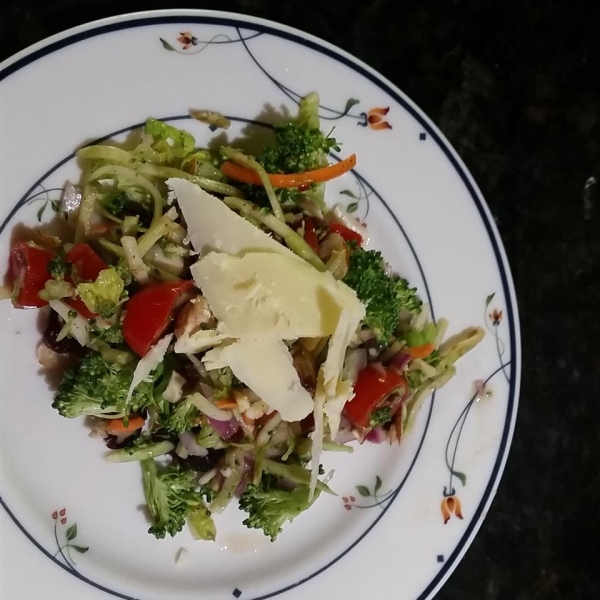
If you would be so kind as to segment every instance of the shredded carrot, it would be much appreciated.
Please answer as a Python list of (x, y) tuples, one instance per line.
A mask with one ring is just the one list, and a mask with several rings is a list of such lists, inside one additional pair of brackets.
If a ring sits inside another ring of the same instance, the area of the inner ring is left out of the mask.
[(91, 226), (90, 231), (90, 235), (95, 236), (99, 236), (104, 235), (108, 233), (113, 229), (114, 226), (115, 225), (107, 221), (103, 221), (95, 225)]
[(421, 358), (419, 359), (427, 358), (435, 349), (435, 344), (431, 343), (419, 346), (409, 347), (408, 350), (409, 354), (414, 358)]
[[(353, 154), (340, 162), (317, 169), (300, 173), (288, 174), (268, 174), (269, 179), (274, 188), (290, 188), (302, 186), (314, 183), (324, 182), (339, 177), (356, 166), (356, 155)], [(236, 164), (230, 161), (226, 161), (221, 166), (222, 172), (229, 178), (246, 183), (256, 185), (261, 185), (261, 181), (259, 175), (254, 171)]]
[(119, 435), (125, 433), (136, 431), (144, 426), (145, 420), (143, 417), (138, 416), (134, 416), (129, 418), (129, 422), (126, 426), (123, 419), (119, 419), (109, 420), (106, 430), (109, 433)]
[(237, 408), (238, 406), (237, 402), (235, 400), (227, 399), (223, 399), (221, 400), (215, 400), (215, 406), (220, 409), (225, 410), (229, 410)]

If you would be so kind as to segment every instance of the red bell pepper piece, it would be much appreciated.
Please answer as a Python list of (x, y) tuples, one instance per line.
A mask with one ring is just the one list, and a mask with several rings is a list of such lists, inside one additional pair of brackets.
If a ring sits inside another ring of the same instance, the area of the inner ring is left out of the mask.
[(363, 428), (368, 426), (372, 412), (392, 393), (402, 388), (406, 389), (407, 385), (405, 378), (393, 369), (386, 369), (383, 373), (371, 366), (360, 371), (354, 386), (355, 396), (344, 407), (344, 415), (355, 425)]
[(319, 245), (315, 227), (314, 219), (310, 217), (304, 218), (304, 239), (306, 243), (310, 246), (315, 253), (318, 253)]
[(167, 282), (145, 288), (133, 295), (126, 305), (126, 312), (123, 322), (123, 337), (131, 349), (143, 357), (159, 339), (168, 327), (172, 319), (174, 310), (181, 295), (195, 287), (191, 280), (173, 282)]
[(104, 261), (87, 243), (80, 243), (73, 246), (66, 255), (66, 261), (73, 265), (73, 269), (78, 279), (88, 281), (95, 281), (101, 271), (107, 269), (108, 265)]
[(10, 258), (10, 276), (13, 287), (12, 303), (16, 308), (37, 308), (49, 304), (39, 297), (39, 292), (43, 290), (47, 281), (52, 278), (48, 270), (48, 263), (55, 257), (55, 253), (20, 240), (12, 248)]
[(355, 242), (359, 245), (362, 245), (363, 239), (361, 235), (348, 227), (340, 223), (335, 222), (330, 224), (330, 231), (337, 233), (347, 242), (351, 241)]

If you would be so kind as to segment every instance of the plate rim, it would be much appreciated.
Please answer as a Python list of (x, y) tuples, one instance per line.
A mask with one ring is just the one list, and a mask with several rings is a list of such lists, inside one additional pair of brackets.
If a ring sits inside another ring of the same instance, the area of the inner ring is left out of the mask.
[[(65, 30), (37, 42), (9, 57), (0, 63), (0, 82), (39, 59), (61, 49), (111, 31), (147, 26), (159, 23), (175, 23), (187, 20), (199, 23), (221, 23), (230, 26), (248, 26), (294, 43), (298, 43), (321, 52), (353, 69), (391, 96), (428, 130), (465, 185), (478, 210), (495, 257), (506, 302), (510, 339), (510, 362), (513, 375), (510, 382), (505, 422), (497, 454), (481, 499), (466, 529), (442, 567), (416, 600), (425, 600), (434, 596), (444, 584), (457, 567), (479, 530), (495, 496), (507, 462), (511, 447), (518, 413), (522, 366), (521, 333), (517, 298), (510, 266), (502, 240), (487, 202), (469, 170), (449, 141), (418, 105), (390, 80), (357, 57), (330, 42), (296, 28), (271, 20), (235, 12), (198, 9), (164, 9), (132, 12), (91, 21)], [(19, 522), (0, 496), (0, 503), (11, 519), (30, 541), (46, 554), (44, 550)], [(321, 573), (325, 569), (319, 569), (309, 577), (287, 587), (260, 597), (265, 600), (293, 588)], [(130, 597), (109, 589), (78, 574), (80, 579), (109, 594), (123, 598)]]

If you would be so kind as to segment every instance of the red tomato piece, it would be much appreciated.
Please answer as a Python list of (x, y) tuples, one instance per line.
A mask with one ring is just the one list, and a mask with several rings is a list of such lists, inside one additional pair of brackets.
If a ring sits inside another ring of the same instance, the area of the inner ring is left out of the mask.
[(346, 242), (355, 241), (358, 245), (362, 245), (363, 239), (361, 235), (348, 227), (340, 223), (335, 222), (330, 224), (330, 231), (338, 233)]
[(87, 281), (95, 281), (101, 271), (107, 269), (108, 265), (104, 261), (91, 247), (88, 243), (80, 243), (74, 245), (69, 251), (66, 256), (67, 262), (71, 263), (78, 278)]
[(402, 388), (406, 388), (407, 383), (404, 377), (392, 369), (386, 369), (383, 373), (368, 365), (366, 368), (360, 371), (354, 386), (355, 397), (346, 404), (343, 411), (345, 416), (355, 425), (359, 427), (368, 427), (372, 411), (392, 393)]
[(306, 243), (310, 246), (315, 253), (318, 253), (319, 245), (315, 227), (314, 219), (310, 217), (304, 218), (304, 239)]
[(10, 275), (14, 289), (12, 299), (13, 305), (18, 308), (37, 308), (47, 305), (47, 302), (39, 297), (39, 292), (43, 290), (46, 282), (52, 278), (48, 270), (48, 263), (55, 257), (55, 253), (45, 249), (34, 246), (22, 241), (15, 243), (11, 250), (10, 263)]
[(141, 356), (145, 355), (160, 338), (170, 324), (176, 304), (181, 295), (189, 291), (195, 286), (191, 280), (183, 281), (167, 282), (147, 287), (133, 295), (126, 305), (126, 312), (123, 322), (123, 333), (125, 340), (132, 350)]

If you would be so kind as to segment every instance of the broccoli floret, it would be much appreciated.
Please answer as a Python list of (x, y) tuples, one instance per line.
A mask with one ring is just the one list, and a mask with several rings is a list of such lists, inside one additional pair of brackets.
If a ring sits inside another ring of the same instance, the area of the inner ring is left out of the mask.
[[(317, 94), (310, 94), (300, 101), (298, 116), (292, 121), (274, 127), (275, 140), (260, 153), (256, 159), (268, 173), (297, 173), (316, 169), (327, 164), (329, 152), (340, 150), (338, 142), (333, 138), (322, 133), (319, 127), (319, 98)], [(313, 184), (307, 189), (299, 190), (295, 188), (276, 190), (281, 204), (295, 204), (307, 198), (312, 200), (324, 208), (324, 186), (320, 184)], [(248, 199), (261, 206), (269, 206), (266, 194), (262, 186), (242, 185)]]
[(398, 323), (400, 311), (405, 310), (416, 313), (420, 312), (422, 302), (417, 296), (415, 288), (410, 288), (406, 280), (386, 274), (380, 251), (362, 249), (354, 243), (349, 243), (351, 249), (348, 272), (342, 281), (356, 291), (358, 297), (366, 306), (365, 324), (374, 331), (379, 341), (387, 342), (394, 332)]
[(195, 436), (198, 444), (203, 447), (209, 449), (221, 449), (227, 446), (221, 437), (212, 426), (207, 423), (201, 426), (201, 430)]
[(274, 128), (275, 143), (267, 147), (257, 159), (268, 173), (296, 173), (315, 169), (322, 165), (327, 154), (333, 150), (339, 151), (339, 145), (335, 139), (326, 136), (317, 128), (311, 128), (296, 122), (291, 122)]
[(194, 151), (195, 147), (195, 138), (189, 133), (172, 126), (164, 122), (150, 118), (145, 122), (145, 133), (153, 137), (153, 141), (152, 146), (155, 150), (164, 154), (167, 162), (177, 158), (182, 159), (186, 157)]
[(248, 517), (242, 523), (249, 528), (261, 529), (274, 542), (282, 529), (282, 525), (287, 521), (291, 521), (301, 513), (309, 508), (320, 494), (319, 489), (315, 490), (314, 498), (309, 502), (309, 487), (305, 485), (298, 485), (292, 490), (283, 490), (276, 487), (276, 477), (264, 475), (258, 485), (250, 484), (240, 498), (239, 503), (240, 508), (248, 513)]
[(184, 398), (175, 404), (167, 407), (170, 412), (163, 412), (158, 415), (158, 420), (163, 428), (180, 433), (188, 431), (197, 425), (200, 414), (197, 408), (189, 398)]
[(89, 326), (89, 333), (92, 338), (99, 339), (109, 344), (116, 345), (123, 343), (124, 341), (121, 324), (118, 322), (108, 327), (102, 328), (97, 325), (94, 321), (90, 321)]
[[(153, 520), (153, 524), (147, 531), (159, 539), (164, 538), (167, 534), (173, 536), (182, 530), (186, 519), (194, 518), (194, 534), (199, 535), (206, 535), (206, 539), (214, 539), (214, 523), (211, 528), (208, 520), (212, 521), (210, 514), (206, 508), (196, 481), (195, 474), (191, 471), (172, 466), (163, 471), (159, 471), (153, 459), (148, 459), (141, 462), (144, 491), (147, 505)], [(202, 523), (197, 522), (201, 518)]]
[(122, 299), (127, 297), (127, 293), (124, 289), (125, 285), (123, 280), (115, 268), (110, 267), (100, 272), (95, 282), (91, 283), (82, 283), (77, 286), (77, 290), (83, 301), (87, 307), (91, 312), (99, 314), (105, 318), (109, 318), (114, 314)]
[(164, 455), (175, 449), (175, 445), (171, 442), (167, 440), (155, 441), (143, 436), (138, 436), (132, 443), (125, 447), (108, 453), (105, 458), (111, 462), (128, 462), (141, 461), (147, 459)]
[(391, 415), (391, 409), (388, 405), (380, 408), (376, 409), (371, 413), (370, 420), (370, 426), (373, 427), (384, 424), (390, 421)]
[[(132, 411), (137, 412), (153, 401), (153, 381), (143, 381), (135, 388), (131, 400), (127, 403), (127, 394), (134, 374), (135, 362), (124, 365), (110, 363), (104, 360), (99, 352), (90, 352), (76, 365), (67, 370), (59, 387), (52, 406), (64, 417), (71, 418), (82, 416), (96, 416), (121, 414), (125, 415)], [(160, 376), (161, 370), (157, 369), (152, 376), (154, 381)]]
[(123, 191), (117, 191), (110, 194), (101, 202), (104, 208), (115, 216), (120, 217), (124, 214), (125, 208), (129, 203), (130, 199), (127, 193)]
[(59, 255), (49, 261), (47, 267), (48, 271), (53, 278), (57, 280), (63, 280), (66, 274), (69, 274), (71, 270), (71, 265), (65, 261), (64, 256)]

